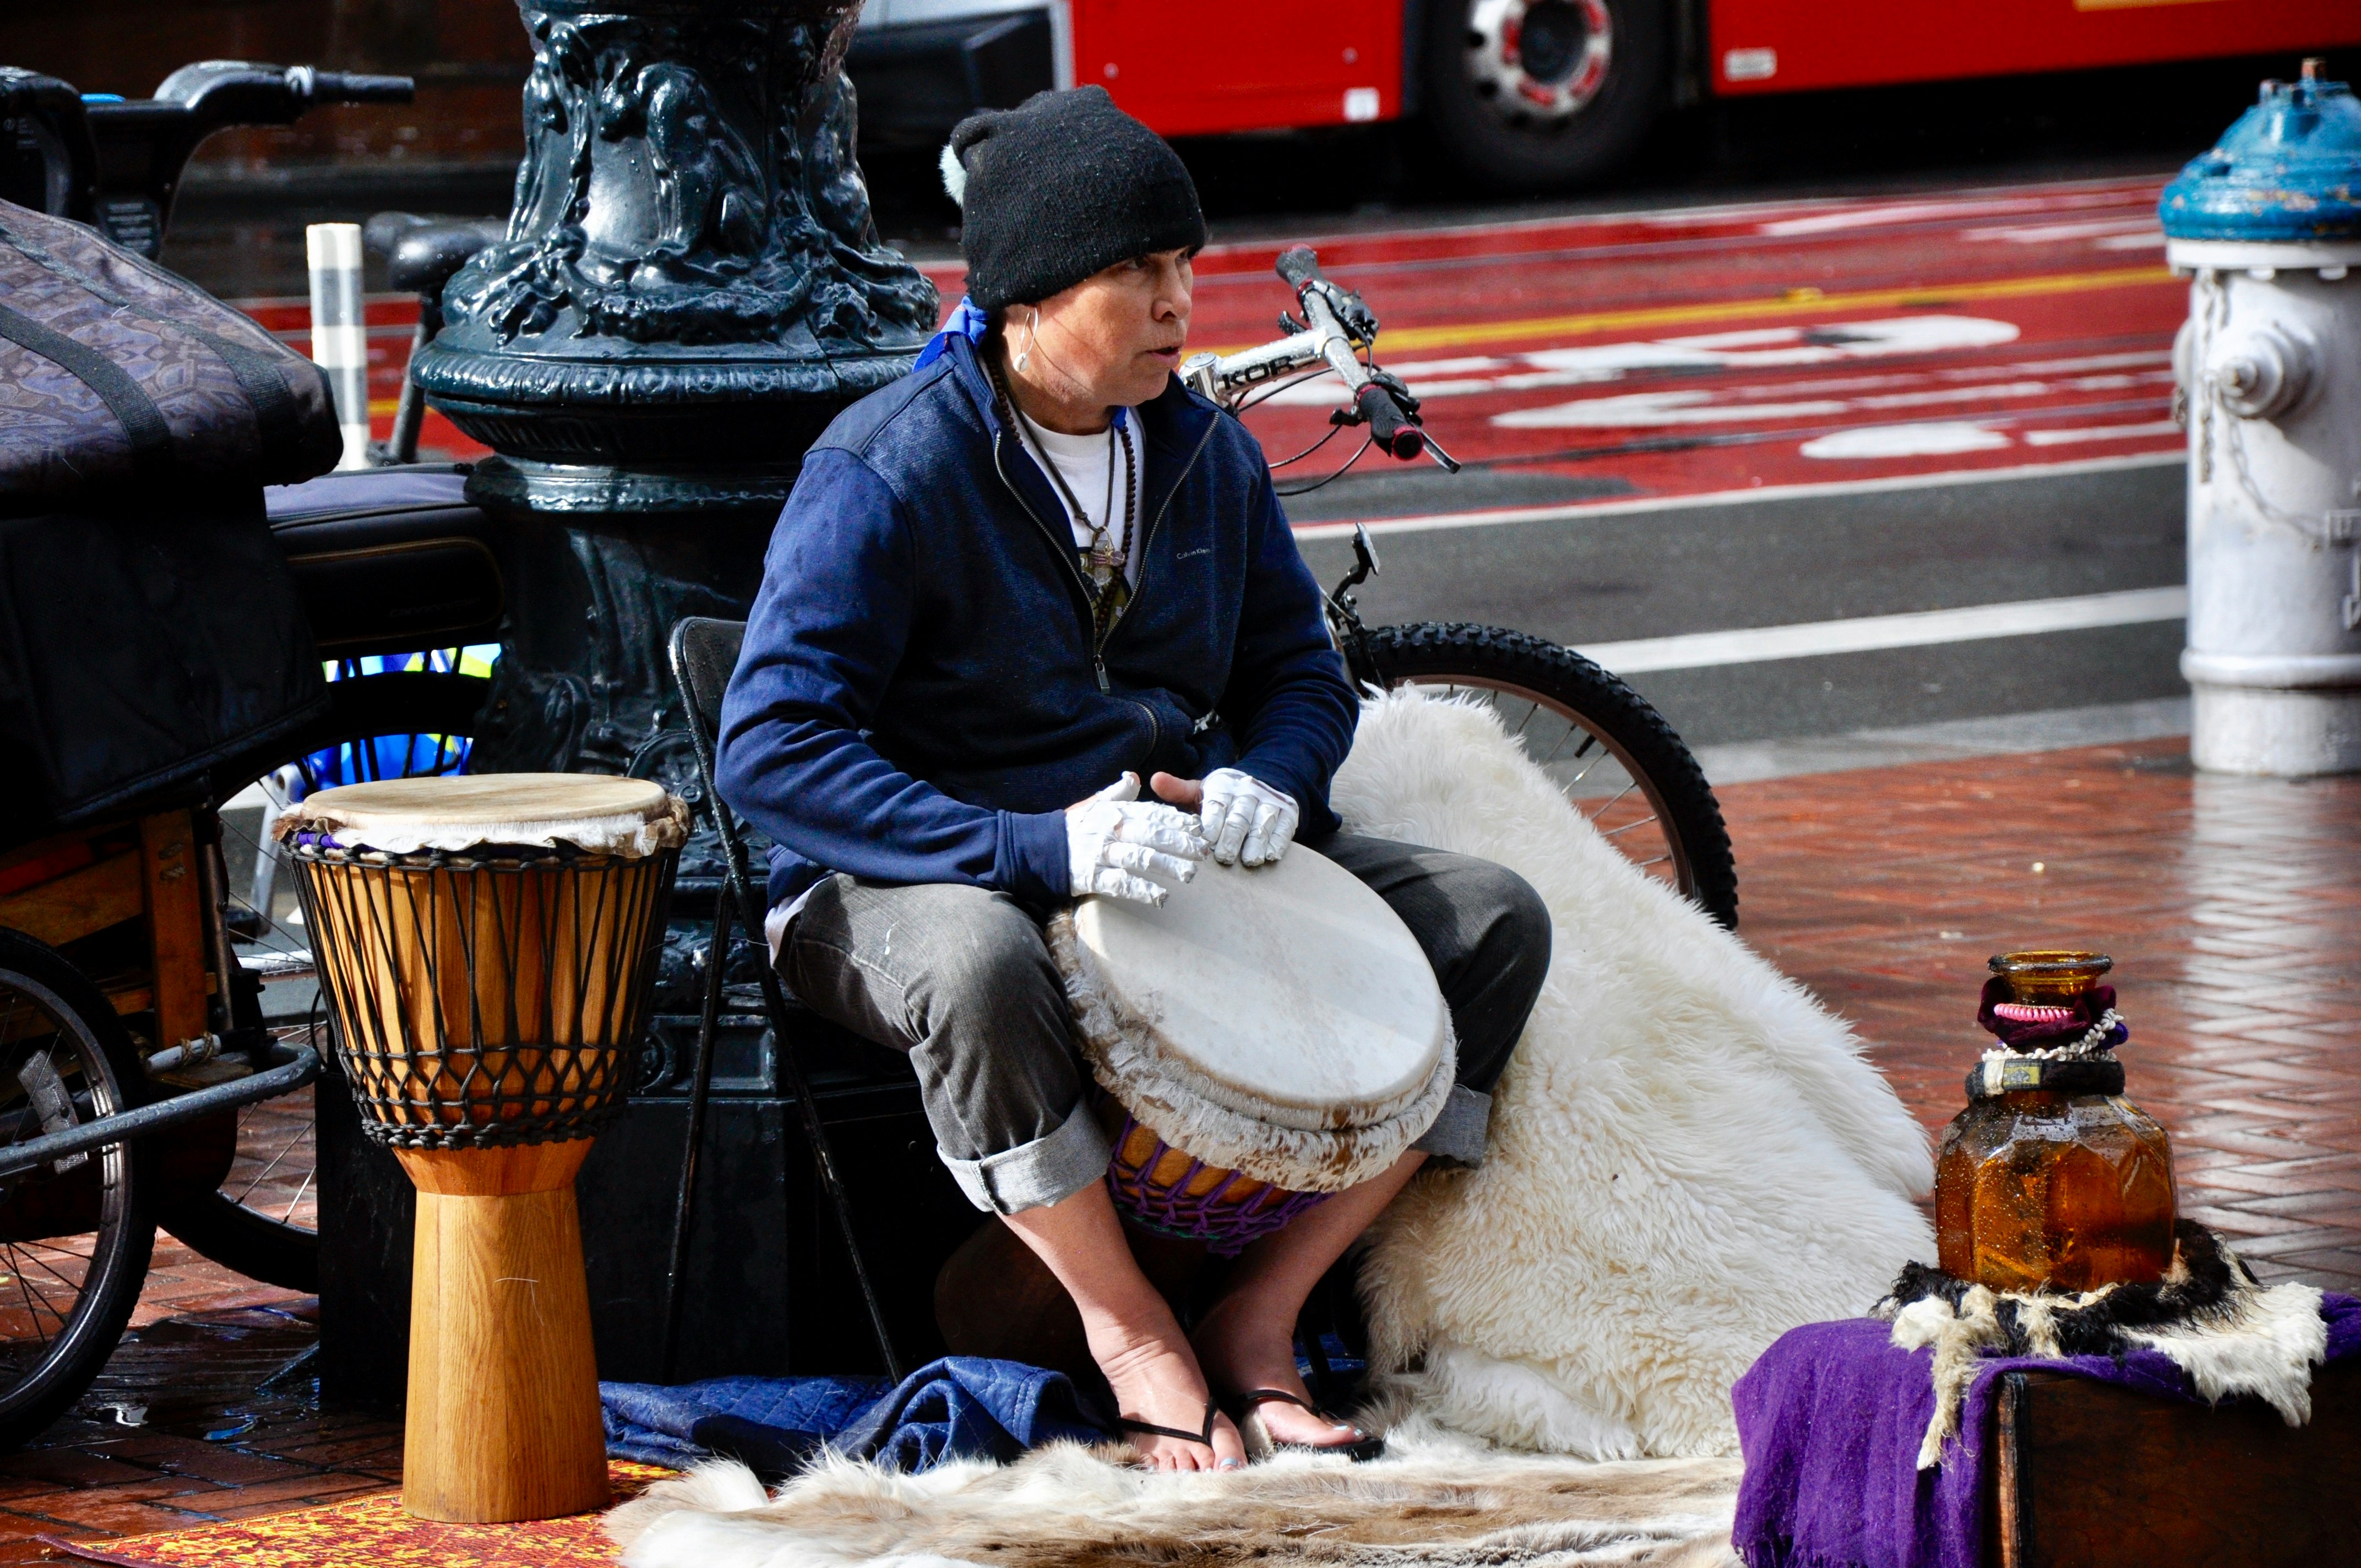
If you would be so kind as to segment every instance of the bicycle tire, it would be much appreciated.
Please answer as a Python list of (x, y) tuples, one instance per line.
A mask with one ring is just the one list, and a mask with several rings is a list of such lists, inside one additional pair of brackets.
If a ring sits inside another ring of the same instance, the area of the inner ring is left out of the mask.
[[(355, 676), (330, 683), (331, 709), (327, 717), (290, 746), (281, 765), (356, 741), (399, 736), (471, 737), (487, 702), (491, 682), (484, 677), (452, 673), (412, 671)], [(211, 1260), (253, 1279), (313, 1294), (319, 1288), (317, 1229), (290, 1223), (250, 1206), (224, 1190), (170, 1195), (163, 1203), (159, 1222), (168, 1233)]]
[(1615, 756), (1643, 793), (1663, 829), (1673, 861), (1672, 883), (1726, 928), (1736, 929), (1738, 912), (1737, 873), (1728, 832), (1713, 792), (1694, 755), (1656, 709), (1611, 673), (1570, 649), (1522, 632), (1475, 624), (1430, 622), (1370, 628), (1367, 634), (1369, 659), (1382, 685), (1450, 685), (1508, 694), (1546, 706), (1591, 735)]
[[(117, 1346), (137, 1301), (149, 1266), (155, 1233), (149, 1201), (155, 1166), (145, 1144), (107, 1145), (89, 1157), (98, 1163), (99, 1222), (93, 1238), (78, 1294), (49, 1351), (26, 1373), (0, 1386), (0, 1448), (16, 1448), (45, 1430), (88, 1390)], [(71, 1040), (94, 1117), (134, 1108), (148, 1100), (143, 1062), (106, 998), (77, 968), (49, 945), (13, 930), (0, 929), (0, 1036), (21, 1039), (14, 1003), (27, 1002)], [(27, 1275), (16, 1249), (32, 1242), (0, 1241), (0, 1279), (17, 1285), (26, 1317), (38, 1323), (41, 1310), (56, 1310)], [(12, 1045), (0, 1059), (14, 1087), (22, 1059)], [(29, 1171), (5, 1185), (11, 1202), (24, 1199), (15, 1181), (49, 1179)], [(26, 1129), (22, 1113), (16, 1118), (18, 1127), (38, 1136), (39, 1125)], [(46, 1273), (63, 1280), (54, 1263), (44, 1263)], [(91, 1087), (106, 1091), (104, 1107)]]

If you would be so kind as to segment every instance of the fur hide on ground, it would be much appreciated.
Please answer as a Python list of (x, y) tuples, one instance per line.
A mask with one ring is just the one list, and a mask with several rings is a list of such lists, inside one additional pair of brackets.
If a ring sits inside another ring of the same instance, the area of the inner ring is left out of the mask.
[(751, 1472), (732, 1462), (711, 1464), (616, 1509), (605, 1523), (628, 1568), (842, 1568), (872, 1563), (906, 1568), (1308, 1568), (1376, 1562), (1392, 1568), (1740, 1568), (1728, 1542), (1740, 1466), (1729, 1459), (1594, 1464), (1563, 1458), (1500, 1454), (1412, 1419), (1395, 1425), (1388, 1457), (1367, 1464), (1290, 1455), (1232, 1473), (1161, 1474), (1108, 1462), (1129, 1452), (1054, 1445), (1008, 1466), (961, 1462), (911, 1476), (842, 1459), (825, 1461), (768, 1497)]
[(2227, 1245), (2200, 1223), (2183, 1220), (2176, 1224), (2174, 1261), (2163, 1280), (2153, 1285), (2111, 1285), (2081, 1294), (1995, 1292), (1919, 1263), (1909, 1264), (1872, 1313), (1894, 1323), (1893, 1343), (1908, 1350), (1934, 1345), (1932, 1375), (1938, 1398), (1916, 1461), (1922, 1471), (1938, 1464), (1945, 1443), (1958, 1431), (1961, 1401), (1983, 1357), (2120, 1356), (2138, 1348), (2157, 1349), (2182, 1369), (2207, 1401), (2250, 1394), (2269, 1402), (2290, 1427), (2310, 1420), (2312, 1368), (2326, 1360), (2326, 1328), (2319, 1288), (2295, 1283), (2265, 1288)]
[(1449, 1426), (1511, 1447), (1603, 1458), (1735, 1453), (1730, 1387), (1773, 1339), (1794, 1325), (1860, 1314), (1884, 1293), (1905, 1262), (1933, 1255), (1931, 1231), (1912, 1201), (1932, 1186), (1927, 1139), (1842, 1023), (1694, 906), (1638, 870), (1589, 826), (1482, 704), (1431, 698), (1410, 687), (1369, 702), (1331, 798), (1352, 828), (1496, 860), (1523, 874), (1552, 908), (1555, 946), (1548, 981), (1495, 1101), (1488, 1160), (1479, 1169), (1424, 1175), (1381, 1219), (1362, 1273), (1377, 1369), (1400, 1373), (1420, 1409)]

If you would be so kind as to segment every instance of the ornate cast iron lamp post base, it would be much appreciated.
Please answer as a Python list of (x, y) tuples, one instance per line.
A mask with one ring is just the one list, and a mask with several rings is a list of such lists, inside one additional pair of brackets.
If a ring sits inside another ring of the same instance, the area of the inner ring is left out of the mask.
[[(683, 614), (743, 617), (760, 580), (763, 545), (807, 446), (843, 406), (906, 373), (939, 314), (935, 288), (878, 237), (854, 152), (855, 103), (841, 69), (859, 0), (520, 0), (535, 60), (522, 93), (526, 138), (506, 241), (481, 252), (445, 289), (444, 326), (412, 371), (432, 404), (498, 455), (476, 466), (469, 496), (505, 517), (511, 620), (477, 757), (481, 769), (633, 773), (681, 789), (694, 779), (664, 651), (670, 625)], [(695, 914), (716, 870), (693, 842), (682, 864), (683, 914)]]

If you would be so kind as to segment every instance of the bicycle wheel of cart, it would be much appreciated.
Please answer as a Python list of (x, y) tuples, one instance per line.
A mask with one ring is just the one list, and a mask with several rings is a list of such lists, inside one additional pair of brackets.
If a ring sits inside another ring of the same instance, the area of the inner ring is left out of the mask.
[(1612, 674), (1570, 650), (1521, 632), (1468, 624), (1423, 623), (1370, 629), (1370, 657), (1389, 687), (1404, 684), (1487, 702), (1602, 836), (1648, 874), (1675, 887), (1728, 928), (1737, 926), (1737, 879), (1730, 841), (1715, 796), (1693, 754), (1656, 710)]
[[(117, 1144), (0, 1179), (0, 1446), (15, 1447), (40, 1432), (87, 1390), (119, 1342), (141, 1291), (154, 1240), (148, 1158), (134, 1145)], [(145, 1069), (104, 996), (54, 948), (17, 932), (0, 930), (0, 1148), (130, 1109), (144, 1097)]]
[[(236, 910), (240, 933), (257, 944), (257, 963), (292, 962), (307, 947), (290, 878), (283, 874), (264, 828), (279, 810), (315, 790), (362, 780), (463, 773), (491, 682), (482, 677), (446, 672), (405, 672), (352, 676), (331, 683), (332, 714), (284, 764), (267, 772), (224, 809), (224, 849), (236, 890), (241, 866), (254, 869)], [(165, 1230), (215, 1262), (266, 1283), (310, 1292), (319, 1288), (313, 1098), (306, 1092), (257, 1102), (238, 1110), (237, 1153), (229, 1175), (218, 1190), (172, 1195), (159, 1217)], [(251, 970), (234, 1001), (247, 1022), (259, 1022), (258, 981)]]

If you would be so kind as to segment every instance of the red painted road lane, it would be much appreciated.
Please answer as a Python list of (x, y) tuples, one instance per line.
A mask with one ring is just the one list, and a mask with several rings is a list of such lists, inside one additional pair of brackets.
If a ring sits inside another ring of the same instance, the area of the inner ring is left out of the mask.
[[(2164, 269), (2155, 214), (2158, 180), (2032, 186), (1912, 197), (1781, 203), (1317, 240), (1325, 271), (1360, 291), (1385, 321), (1380, 356), (1425, 399), (1429, 428), (1461, 459), (1529, 476), (1563, 475), (1609, 501), (2173, 453), (2182, 439), (2171, 418), (2170, 341), (2185, 311), (2186, 288)], [(1275, 246), (1214, 253), (1199, 292), (1198, 341), (1231, 344), (1267, 331), (1284, 286), (1235, 262), (1267, 267)], [(1278, 395), (1246, 417), (1274, 454), (1297, 452), (1321, 434), (1340, 389), (1327, 378)]]
[[(1758, 203), (1700, 209), (1305, 236), (1334, 279), (1362, 291), (1385, 322), (1381, 355), (1425, 399), (1430, 429), (1463, 461), (1582, 482), (1581, 492), (1622, 499), (2170, 454), (2182, 441), (2170, 418), (2170, 342), (2185, 310), (2185, 288), (2164, 269), (2155, 212), (2160, 179), (2049, 183), (1892, 197)], [(1270, 270), (1279, 242), (1213, 246), (1200, 258), (1195, 343), (1232, 349), (1269, 335), (1288, 293)], [(385, 433), (403, 370), (414, 303), (397, 296), (368, 302), (373, 428)], [(1273, 454), (1297, 452), (1324, 433), (1334, 381), (1285, 390), (1247, 416)], [(291, 342), (304, 343), (309, 312), (300, 301), (249, 302), (247, 308)], [(423, 444), (459, 457), (482, 452), (430, 412)], [(956, 265), (927, 267), (950, 306), (962, 275)], [(1290, 482), (1351, 449), (1341, 436)]]

